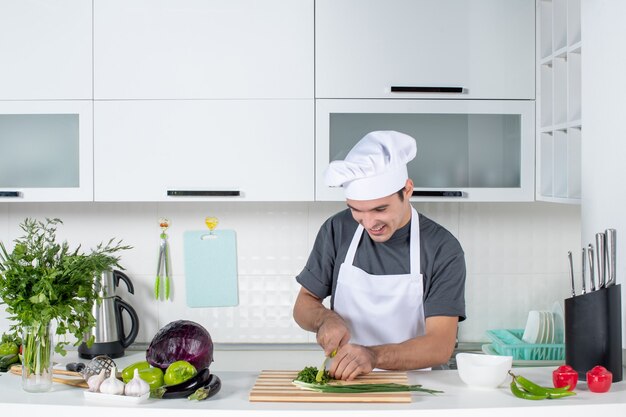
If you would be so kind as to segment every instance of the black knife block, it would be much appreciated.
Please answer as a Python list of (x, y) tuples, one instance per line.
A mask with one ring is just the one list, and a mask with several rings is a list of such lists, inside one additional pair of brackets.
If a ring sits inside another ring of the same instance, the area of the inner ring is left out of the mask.
[(569, 298), (564, 301), (565, 307), (565, 349), (566, 363), (575, 369), (578, 373), (580, 380), (586, 380), (586, 372), (597, 365), (603, 366), (613, 373), (613, 382), (622, 381), (621, 306), (621, 285), (613, 285), (586, 294)]

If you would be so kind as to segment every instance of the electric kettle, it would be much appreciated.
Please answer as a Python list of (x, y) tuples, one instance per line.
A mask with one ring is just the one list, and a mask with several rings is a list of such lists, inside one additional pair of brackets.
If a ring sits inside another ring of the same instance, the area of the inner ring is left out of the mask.
[[(96, 320), (96, 324), (90, 333), (85, 334), (84, 341), (78, 348), (79, 357), (91, 359), (99, 355), (106, 355), (112, 358), (118, 358), (124, 355), (124, 350), (136, 339), (139, 328), (139, 321), (136, 311), (127, 303), (114, 293), (120, 281), (124, 281), (130, 294), (134, 294), (134, 288), (128, 276), (118, 270), (108, 270), (101, 274), (99, 283), (100, 289), (99, 293), (102, 298), (101, 303), (95, 302), (92, 308), (92, 313)], [(131, 321), (131, 330), (127, 333), (124, 327), (122, 312), (127, 311)], [(90, 348), (85, 342), (92, 337), (96, 338)]]

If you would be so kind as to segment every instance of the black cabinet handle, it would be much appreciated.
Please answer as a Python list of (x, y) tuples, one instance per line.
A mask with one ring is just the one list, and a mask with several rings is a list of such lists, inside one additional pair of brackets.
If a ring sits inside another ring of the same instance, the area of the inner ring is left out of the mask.
[(241, 194), (239, 190), (175, 190), (167, 190), (167, 196), (178, 197), (227, 197), (240, 196)]
[(391, 86), (391, 92), (397, 92), (420, 93), (463, 93), (463, 87), (437, 87), (415, 86)]
[(0, 197), (9, 197), (14, 198), (21, 197), (21, 193), (18, 191), (0, 191)]
[(435, 190), (431, 191), (425, 191), (415, 190), (412, 192), (412, 196), (425, 197), (463, 197), (463, 192), (459, 191), (439, 191)]

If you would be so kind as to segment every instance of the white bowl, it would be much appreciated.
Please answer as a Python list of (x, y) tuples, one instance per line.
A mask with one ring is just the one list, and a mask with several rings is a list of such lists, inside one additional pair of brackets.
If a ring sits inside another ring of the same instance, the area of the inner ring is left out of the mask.
[(456, 361), (459, 375), (462, 381), (469, 386), (484, 388), (495, 388), (502, 384), (507, 379), (508, 373), (512, 366), (513, 356), (488, 355), (484, 354), (462, 353), (456, 354)]

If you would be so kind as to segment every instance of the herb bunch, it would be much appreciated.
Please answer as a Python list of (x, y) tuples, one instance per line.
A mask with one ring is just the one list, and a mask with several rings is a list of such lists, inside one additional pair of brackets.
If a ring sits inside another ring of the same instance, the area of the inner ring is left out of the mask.
[[(14, 241), (15, 245), (11, 254), (7, 251), (5, 245), (0, 241), (0, 303), (7, 305), (6, 311), (10, 314), (9, 319), (15, 322), (10, 329), (18, 334), (24, 327), (56, 322), (56, 335), (64, 335), (70, 333), (76, 337), (76, 346), (83, 342), (84, 334), (90, 332), (96, 321), (91, 312), (94, 302), (100, 302), (97, 276), (106, 270), (116, 267), (120, 269), (118, 252), (132, 248), (112, 239), (105, 245), (101, 243), (88, 254), (81, 252), (80, 246), (71, 251), (67, 242), (57, 243), (56, 238), (57, 225), (63, 222), (59, 219), (48, 219), (44, 222), (28, 218), (19, 226), (26, 234)], [(54, 348), (58, 353), (65, 354), (65, 346), (70, 343), (63, 338)], [(86, 344), (93, 343), (93, 337)]]

